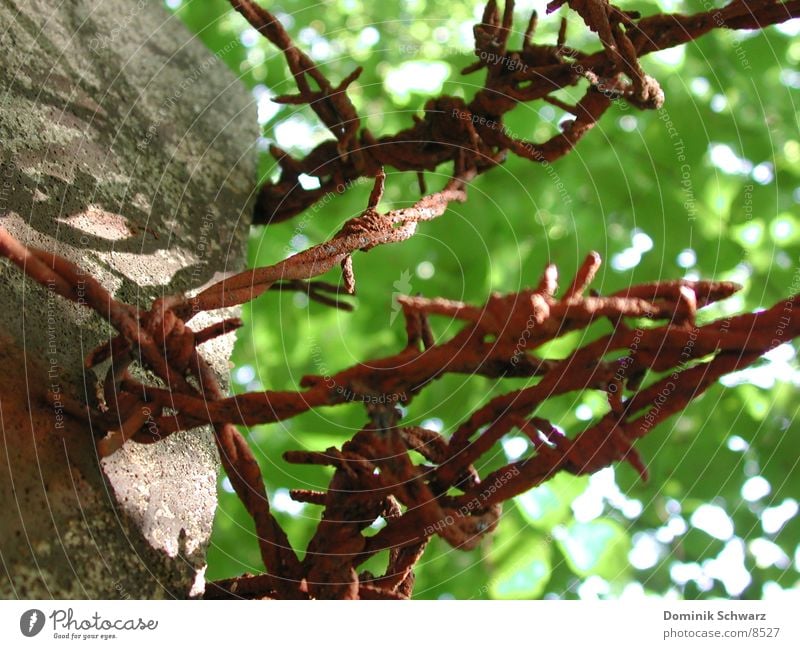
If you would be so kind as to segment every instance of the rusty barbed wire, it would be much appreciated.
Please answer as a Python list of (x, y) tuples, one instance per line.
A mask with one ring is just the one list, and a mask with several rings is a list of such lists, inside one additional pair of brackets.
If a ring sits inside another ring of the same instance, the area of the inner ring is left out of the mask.
[[(417, 172), (432, 171), (445, 162), (454, 162), (453, 176), (459, 178), (466, 169), (480, 174), (502, 162), (508, 152), (539, 163), (551, 162), (569, 153), (617, 99), (641, 109), (660, 108), (665, 96), (657, 81), (642, 71), (639, 57), (694, 40), (715, 29), (757, 29), (800, 16), (800, 0), (732, 0), (727, 6), (693, 14), (659, 14), (642, 18), (635, 12), (625, 12), (606, 0), (555, 0), (546, 7), (549, 14), (565, 4), (600, 38), (603, 50), (589, 54), (566, 45), (566, 18), (561, 27), (556, 45), (533, 43), (538, 17), (533, 11), (518, 50), (508, 48), (513, 30), (514, 0), (505, 0), (502, 13), (496, 0), (488, 0), (481, 23), (474, 27), (476, 63), (464, 69), (464, 74), (486, 69), (485, 83), (469, 101), (445, 95), (426, 101), (423, 117), (415, 117), (413, 125), (395, 134), (376, 138), (368, 129), (360, 129), (361, 121), (346, 89), (360, 75), (360, 67), (335, 87), (293, 42), (276, 17), (252, 0), (230, 0), (231, 4), (258, 31), (283, 52), (298, 87), (297, 95), (277, 97), (276, 102), (310, 106), (336, 138), (320, 144), (300, 160), (274, 145), (269, 148), (281, 171), (278, 180), (265, 182), (260, 189), (254, 215), (254, 224), (276, 223), (291, 218), (330, 194), (362, 177), (373, 177), (384, 167)], [(559, 132), (543, 142), (525, 141), (507, 131), (502, 118), (520, 104), (540, 100), (554, 104), (574, 117), (561, 123)], [(557, 98), (556, 92), (585, 82), (589, 84), (582, 98), (572, 106)], [(308, 190), (299, 183), (301, 173), (317, 178), (320, 186)], [(310, 89), (307, 76), (314, 80), (319, 89)]]
[[(91, 275), (54, 253), (26, 247), (0, 226), (0, 253), (19, 267), (30, 277), (57, 294), (92, 309), (113, 326), (120, 335), (88, 355), (86, 365), (92, 367), (105, 360), (111, 360), (102, 389), (102, 401), (95, 406), (79, 403), (66, 395), (59, 395), (62, 404), (71, 415), (83, 420), (90, 419), (94, 429), (108, 433), (96, 441), (98, 454), (105, 457), (116, 451), (129, 439), (145, 443), (159, 442), (159, 433), (147, 422), (164, 407), (159, 405), (152, 412), (146, 400), (144, 385), (125, 391), (121, 385), (136, 384), (128, 371), (134, 360), (155, 373), (173, 394), (186, 394), (212, 400), (223, 397), (216, 378), (195, 347), (202, 342), (241, 326), (240, 319), (228, 319), (195, 333), (172, 311), (171, 306), (178, 301), (174, 298), (156, 299), (148, 312), (115, 300)], [(214, 426), (215, 440), (223, 466), (236, 492), (254, 521), (264, 566), (272, 566), (269, 579), (275, 592), (285, 595), (297, 586), (300, 565), (285, 534), (271, 514), (264, 484), (258, 465), (246, 441), (234, 426), (224, 423)], [(193, 386), (188, 377), (193, 378), (199, 387)], [(289, 580), (278, 581), (277, 574)]]
[[(0, 228), (0, 252), (28, 275), (66, 298), (83, 303), (109, 321), (121, 335), (88, 356), (87, 367), (111, 360), (104, 384), (102, 407), (66, 402), (68, 411), (109, 433), (96, 441), (101, 456), (115, 452), (124, 442), (156, 443), (174, 432), (212, 424), (224, 469), (255, 523), (266, 574), (227, 580), (209, 587), (209, 597), (332, 598), (408, 598), (413, 588), (413, 567), (434, 534), (457, 548), (470, 549), (497, 526), (502, 502), (544, 482), (560, 470), (575, 474), (591, 473), (618, 461), (628, 461), (646, 479), (646, 465), (632, 445), (667, 417), (682, 409), (723, 375), (753, 363), (760, 355), (800, 334), (800, 320), (795, 313), (797, 295), (758, 313), (741, 315), (701, 325), (696, 324), (697, 311), (740, 290), (734, 283), (680, 280), (639, 285), (608, 296), (585, 294), (600, 264), (599, 254), (591, 253), (561, 296), (557, 296), (558, 269), (549, 264), (535, 288), (507, 295), (494, 294), (480, 307), (440, 298), (400, 297), (407, 324), (408, 343), (398, 354), (361, 363), (331, 376), (304, 376), (300, 392), (254, 392), (224, 398), (215, 377), (196, 350), (199, 343), (241, 325), (233, 318), (194, 333), (180, 316), (241, 301), (241, 284), (221, 285), (196, 302), (179, 296), (157, 299), (147, 312), (117, 301), (93, 279), (55, 254), (25, 247)], [(332, 466), (335, 472), (326, 492), (293, 491), (292, 498), (324, 506), (324, 514), (301, 562), (270, 511), (262, 475), (245, 439), (234, 426), (280, 421), (319, 406), (354, 402), (365, 404), (368, 423), (339, 449), (287, 451), (286, 462)], [(397, 405), (408, 403), (431, 382), (448, 373), (527, 379), (527, 386), (488, 401), (446, 437), (431, 430), (403, 425)], [(535, 412), (544, 401), (557, 395), (590, 389), (606, 395), (609, 411), (582, 431), (568, 435)], [(481, 478), (473, 466), (514, 428), (530, 439), (533, 453)], [(560, 360), (539, 357), (533, 352), (545, 343), (601, 320), (609, 321), (611, 331)], [(318, 266), (301, 253), (280, 266), (289, 276), (329, 267), (344, 254), (338, 245), (331, 245), (329, 261)], [(443, 316), (463, 321), (462, 329), (447, 341), (435, 341), (427, 323), (428, 317)], [(386, 574), (377, 576), (356, 570), (366, 559), (384, 550), (391, 551)], [(142, 384), (128, 370), (134, 360), (155, 372), (166, 387)], [(385, 240), (395, 221), (374, 219), (370, 242)], [(381, 516), (387, 525), (370, 538), (362, 532)], [(348, 229), (337, 238), (354, 248)], [(426, 462), (415, 465), (409, 452), (419, 453)], [(262, 284), (277, 271), (261, 274)]]
[[(493, 294), (484, 305), (475, 306), (442, 298), (401, 297), (408, 342), (397, 354), (353, 366), (329, 377), (304, 376), (299, 391), (262, 391), (225, 398), (215, 376), (197, 350), (198, 344), (242, 326), (232, 317), (195, 332), (188, 324), (196, 314), (245, 303), (270, 290), (300, 290), (324, 304), (345, 309), (337, 286), (313, 279), (341, 265), (345, 293), (355, 292), (352, 254), (412, 237), (419, 223), (442, 216), (451, 202), (466, 200), (466, 185), (478, 174), (502, 162), (507, 150), (535, 161), (552, 161), (568, 152), (616, 98), (649, 109), (663, 101), (658, 84), (640, 69), (639, 56), (693, 39), (717, 27), (754, 29), (800, 15), (800, 2), (736, 1), (724, 8), (690, 16), (662, 15), (641, 19), (602, 0), (566, 0), (600, 38), (604, 50), (588, 55), (566, 47), (565, 21), (555, 46), (534, 45), (536, 15), (530, 19), (520, 51), (508, 50), (514, 4), (508, 0), (502, 13), (492, 0), (475, 30), (477, 69), (486, 68), (486, 83), (469, 103), (446, 96), (429, 101), (424, 118), (397, 135), (376, 140), (364, 129), (345, 91), (359, 69), (337, 86), (328, 81), (270, 13), (248, 0), (230, 0), (250, 23), (283, 51), (299, 92), (279, 101), (310, 105), (336, 138), (297, 161), (273, 147), (283, 169), (279, 181), (262, 187), (256, 221), (283, 220), (309, 206), (335, 186), (373, 175), (376, 182), (364, 213), (346, 223), (334, 238), (273, 265), (240, 273), (190, 297), (179, 295), (156, 299), (147, 311), (118, 301), (79, 267), (52, 253), (26, 247), (0, 227), (0, 252), (34, 280), (62, 296), (93, 309), (119, 333), (87, 356), (87, 368), (109, 363), (96, 403), (84, 404), (60, 394), (65, 410), (105, 433), (96, 440), (99, 455), (110, 455), (126, 443), (155, 443), (178, 431), (211, 424), (225, 472), (254, 522), (265, 574), (244, 576), (208, 585), (207, 597), (407, 599), (413, 590), (413, 568), (432, 536), (439, 536), (458, 549), (473, 547), (498, 524), (502, 503), (561, 472), (590, 473), (618, 461), (629, 461), (644, 478), (648, 469), (632, 445), (661, 421), (685, 407), (724, 374), (749, 365), (767, 351), (800, 334), (794, 296), (762, 312), (696, 325), (697, 310), (733, 294), (739, 287), (729, 282), (680, 281), (643, 284), (609, 296), (585, 295), (601, 261), (593, 252), (559, 298), (557, 267), (549, 264), (535, 288), (507, 295)], [(292, 498), (324, 506), (321, 521), (301, 561), (272, 514), (261, 471), (247, 443), (236, 427), (283, 420), (321, 405), (364, 403), (367, 423), (337, 449), (288, 451), (286, 462), (331, 466), (335, 471), (326, 491), (291, 491)], [(403, 424), (397, 405), (409, 402), (430, 383), (449, 373), (525, 379), (523, 387), (483, 404), (448, 435)], [(419, 172), (454, 161), (453, 180), (407, 208), (378, 213), (387, 166)], [(576, 116), (558, 135), (540, 144), (514, 139), (502, 127), (502, 116), (521, 102), (539, 99), (555, 103)], [(535, 411), (552, 396), (586, 390), (601, 392), (609, 411), (581, 431), (566, 434)], [(515, 429), (529, 437), (533, 451), (528, 456), (481, 477), (474, 467), (505, 434)], [(535, 351), (547, 342), (607, 320), (611, 331), (561, 359), (543, 358)], [(447, 341), (436, 341), (427, 319), (440, 315), (464, 322), (460, 331)], [(576, 106), (567, 106), (551, 93), (587, 79), (590, 87)], [(362, 562), (387, 549), (390, 561), (383, 576), (357, 571)], [(321, 178), (320, 189), (300, 191), (296, 186), (300, 172)], [(130, 372), (133, 364), (152, 371), (162, 384), (143, 383)], [(369, 538), (363, 531), (381, 516), (387, 525)], [(415, 465), (411, 451), (425, 459)]]

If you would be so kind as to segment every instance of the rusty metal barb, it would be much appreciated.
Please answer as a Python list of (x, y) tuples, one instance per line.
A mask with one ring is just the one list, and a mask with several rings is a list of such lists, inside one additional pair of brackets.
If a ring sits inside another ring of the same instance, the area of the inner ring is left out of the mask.
[[(508, 152), (538, 163), (551, 162), (569, 153), (617, 99), (641, 109), (660, 108), (665, 98), (658, 81), (644, 73), (639, 60), (642, 56), (699, 38), (713, 29), (748, 29), (761, 28), (800, 16), (800, 0), (777, 2), (770, 0), (732, 1), (727, 6), (693, 14), (658, 14), (644, 18), (622, 10), (606, 0), (555, 0), (548, 5), (548, 12), (567, 4), (601, 40), (602, 50), (589, 54), (566, 45), (566, 20), (562, 20), (556, 44), (534, 43), (537, 16), (531, 15), (519, 50), (510, 49), (514, 3), (507, 0), (501, 12), (495, 0), (488, 1), (481, 22), (474, 27), (476, 61), (462, 72), (486, 71), (484, 84), (469, 101), (447, 95), (430, 99), (425, 105), (424, 116), (396, 134), (376, 138), (366, 129), (359, 130), (361, 122), (345, 90), (357, 72), (335, 87), (295, 45), (273, 16), (250, 0), (231, 0), (232, 5), (258, 30), (283, 51), (300, 93), (283, 101), (308, 104), (336, 137), (315, 147), (305, 158), (295, 159), (274, 146), (272, 151), (282, 171), (278, 180), (261, 186), (255, 213), (255, 223), (273, 223), (292, 218), (338, 188), (345, 188), (361, 177), (373, 177), (384, 167), (417, 172), (431, 171), (444, 162), (454, 162), (454, 177), (466, 168), (482, 173), (499, 164)], [(521, 104), (539, 100), (549, 102), (575, 115), (562, 124), (560, 132), (541, 142), (530, 141), (506, 130), (502, 117)], [(566, 104), (553, 94), (587, 80), (590, 86), (574, 107)], [(318, 178), (320, 187), (303, 190), (298, 181), (301, 173)], [(304, 77), (311, 76), (321, 90), (312, 92)]]
[[(179, 296), (157, 299), (148, 312), (120, 303), (68, 261), (22, 245), (0, 228), (0, 251), (32, 278), (69, 299), (84, 303), (112, 322), (121, 335), (88, 357), (89, 366), (109, 357), (113, 361), (103, 384), (104, 404), (70, 404), (69, 412), (109, 432), (97, 442), (100, 454), (111, 454), (125, 443), (155, 443), (176, 431), (211, 423), (224, 469), (254, 522), (267, 575), (217, 583), (209, 596), (292, 598), (407, 598), (413, 585), (413, 567), (431, 537), (438, 535), (456, 548), (472, 548), (498, 524), (502, 502), (544, 482), (560, 470), (575, 474), (591, 473), (616, 462), (627, 461), (646, 479), (648, 467), (633, 445), (660, 422), (684, 408), (723, 375), (753, 363), (764, 352), (800, 334), (795, 296), (764, 311), (696, 325), (697, 310), (733, 294), (740, 287), (728, 282), (679, 281), (642, 284), (606, 297), (586, 292), (600, 265), (599, 255), (591, 252), (559, 298), (556, 266), (549, 264), (535, 288), (507, 295), (494, 294), (480, 307), (438, 298), (407, 297), (400, 300), (411, 331), (428, 315), (460, 319), (463, 328), (447, 341), (412, 336), (400, 353), (354, 366), (327, 377), (305, 376), (298, 392), (255, 392), (224, 398), (215, 377), (196, 350), (199, 343), (241, 324), (233, 318), (194, 333), (181, 319), (188, 302)], [(368, 424), (339, 449), (287, 451), (287, 462), (332, 466), (336, 470), (327, 491), (291, 493), (295, 499), (325, 506), (323, 517), (301, 563), (270, 510), (260, 469), (244, 437), (234, 427), (283, 420), (318, 406), (353, 402), (365, 405)], [(457, 426), (449, 438), (428, 429), (403, 426), (396, 404), (410, 402), (427, 384), (448, 373), (527, 378), (524, 387), (488, 401)], [(582, 430), (566, 434), (535, 413), (542, 403), (556, 395), (588, 389), (605, 394), (610, 410)], [(532, 440), (532, 454), (481, 478), (474, 467), (513, 428)], [(612, 330), (560, 360), (541, 358), (532, 353), (543, 344), (603, 318)], [(339, 242), (370, 234), (395, 223), (435, 216), (445, 201), (398, 214), (367, 212), (368, 219), (342, 229)], [(229, 303), (228, 289), (240, 299), (244, 276), (259, 276), (257, 271), (213, 287), (204, 299), (188, 303), (200, 309)], [(127, 368), (138, 357), (165, 382), (161, 387), (135, 381)], [(386, 575), (358, 572), (358, 565), (382, 550), (391, 551)], [(386, 527), (368, 539), (363, 531), (380, 516)], [(633, 328), (626, 323), (634, 318), (650, 323)], [(421, 464), (412, 461), (412, 452), (425, 459)]]
[[(366, 209), (327, 241), (270, 266), (236, 274), (191, 297), (177, 295), (156, 299), (147, 310), (120, 302), (83, 270), (57, 255), (22, 245), (0, 226), (0, 252), (30, 278), (67, 299), (90, 308), (115, 328), (118, 335), (86, 356), (87, 368), (110, 362), (94, 403), (84, 404), (66, 394), (59, 397), (70, 415), (90, 420), (105, 436), (95, 441), (100, 455), (114, 454), (125, 443), (157, 443), (174, 432), (211, 424), (224, 470), (253, 520), (266, 573), (211, 584), (208, 597), (407, 599), (413, 587), (413, 568), (431, 538), (437, 535), (456, 548), (473, 548), (497, 526), (503, 502), (551, 478), (558, 470), (580, 475), (626, 460), (646, 479), (647, 463), (635, 450), (635, 442), (696, 398), (723, 375), (749, 365), (767, 351), (800, 334), (796, 295), (764, 311), (697, 325), (697, 311), (739, 290), (730, 282), (668, 281), (643, 284), (606, 296), (586, 292), (600, 266), (600, 256), (591, 252), (559, 298), (557, 266), (549, 263), (533, 289), (489, 296), (483, 305), (419, 296), (400, 298), (408, 340), (401, 351), (324, 376), (304, 376), (297, 391), (260, 391), (226, 398), (197, 346), (242, 325), (233, 317), (195, 332), (189, 324), (195, 314), (248, 302), (267, 291), (299, 290), (320, 303), (346, 310), (350, 305), (339, 296), (356, 292), (352, 255), (410, 238), (421, 223), (441, 217), (451, 203), (465, 201), (467, 184), (477, 175), (501, 163), (508, 152), (542, 164), (567, 154), (616, 100), (645, 109), (658, 107), (664, 99), (658, 84), (641, 70), (640, 56), (694, 39), (716, 28), (756, 29), (800, 15), (800, 1), (751, 0), (692, 15), (658, 15), (642, 19), (603, 0), (554, 0), (549, 10), (567, 4), (601, 40), (603, 50), (589, 54), (567, 47), (564, 19), (555, 45), (535, 44), (536, 15), (531, 16), (519, 50), (510, 48), (514, 2), (490, 0), (474, 33), (477, 62), (464, 72), (485, 71), (485, 83), (470, 101), (448, 96), (431, 99), (414, 125), (392, 136), (376, 138), (364, 129), (347, 92), (360, 68), (335, 86), (294, 42), (273, 15), (250, 0), (230, 0), (233, 7), (283, 53), (299, 94), (277, 98), (282, 103), (308, 104), (334, 136), (299, 161), (273, 146), (282, 175), (260, 189), (255, 221), (262, 223), (286, 219), (360, 177), (375, 178)], [(348, 403), (365, 405), (365, 427), (337, 448), (288, 451), (287, 462), (331, 466), (335, 471), (326, 491), (291, 491), (294, 499), (324, 506), (324, 514), (301, 561), (271, 511), (261, 470), (246, 440), (236, 427), (284, 420), (317, 407)], [(404, 424), (398, 405), (407, 403), (439, 377), (454, 373), (524, 379), (518, 389), (487, 401), (444, 434)], [(452, 161), (453, 177), (443, 188), (405, 207), (379, 212), (388, 166), (420, 173)], [(522, 102), (545, 100), (574, 115), (554, 137), (531, 143), (505, 130), (502, 117)], [(581, 431), (562, 431), (536, 411), (555, 395), (588, 390), (603, 394), (609, 409)], [(474, 466), (515, 428), (532, 440), (530, 455), (482, 477)], [(610, 330), (561, 359), (542, 358), (541, 345), (602, 320)], [(436, 339), (427, 320), (441, 315), (461, 322), (461, 329), (449, 339)], [(383, 576), (357, 570), (366, 559), (388, 549), (388, 568)], [(575, 106), (551, 95), (585, 80), (590, 86)], [(314, 279), (341, 266), (344, 288)], [(305, 191), (297, 185), (300, 173), (319, 177), (320, 188)], [(136, 364), (152, 371), (159, 381), (144, 383), (134, 378)], [(381, 517), (386, 526), (369, 538), (364, 530)]]

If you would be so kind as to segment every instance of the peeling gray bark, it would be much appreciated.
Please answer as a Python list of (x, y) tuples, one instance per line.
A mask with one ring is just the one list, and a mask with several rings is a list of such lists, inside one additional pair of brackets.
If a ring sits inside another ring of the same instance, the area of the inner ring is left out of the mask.
[[(254, 149), (257, 131), (253, 99), (217, 58), (155, 2), (1, 0), (0, 9), (0, 224), (25, 243), (54, 251), (80, 265), (121, 300), (147, 307), (156, 296), (197, 289), (242, 267), (255, 178)], [(186, 597), (201, 580), (216, 503), (217, 456), (209, 429), (186, 432), (150, 446), (128, 444), (110, 458), (97, 459), (89, 423), (75, 419), (43, 400), (47, 389), (92, 401), (101, 374), (82, 370), (85, 354), (113, 334), (102, 318), (37, 286), (7, 263), (0, 264), (0, 503), (0, 596), (30, 598)], [(225, 383), (233, 335), (202, 345), (201, 350)], [(199, 317), (191, 324), (208, 324)]]

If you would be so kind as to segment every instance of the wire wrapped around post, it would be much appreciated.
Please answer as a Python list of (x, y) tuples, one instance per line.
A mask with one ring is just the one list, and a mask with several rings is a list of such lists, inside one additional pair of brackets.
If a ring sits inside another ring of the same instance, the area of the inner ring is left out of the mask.
[[(637, 285), (607, 296), (586, 293), (601, 263), (598, 253), (590, 253), (559, 298), (557, 267), (548, 264), (534, 288), (506, 295), (494, 294), (480, 307), (442, 298), (400, 297), (407, 324), (408, 344), (396, 354), (365, 362), (326, 377), (304, 376), (300, 392), (252, 392), (225, 398), (212, 372), (197, 351), (197, 344), (242, 324), (232, 318), (195, 333), (183, 318), (243, 301), (245, 281), (252, 281), (257, 295), (283, 276), (299, 281), (328, 269), (354, 250), (403, 239), (410, 234), (394, 227), (441, 214), (445, 198), (390, 216), (376, 214), (372, 202), (357, 224), (344, 227), (331, 244), (216, 284), (191, 300), (179, 295), (156, 300), (147, 312), (120, 302), (73, 264), (53, 254), (25, 247), (0, 228), (0, 252), (33, 279), (68, 299), (85, 303), (115, 327), (120, 334), (87, 357), (89, 367), (111, 359), (103, 387), (103, 405), (69, 402), (72, 415), (92, 418), (94, 427), (109, 432), (96, 442), (100, 455), (112, 454), (125, 443), (155, 443), (175, 432), (211, 423), (225, 471), (255, 524), (266, 574), (222, 582), (209, 589), (209, 597), (331, 598), (407, 599), (413, 587), (413, 567), (433, 535), (460, 549), (471, 549), (497, 526), (503, 502), (549, 480), (560, 470), (580, 476), (625, 460), (646, 480), (648, 468), (633, 445), (663, 420), (684, 408), (723, 375), (751, 364), (765, 352), (800, 334), (795, 296), (760, 312), (697, 325), (697, 311), (740, 290), (734, 283), (679, 280)], [(367, 421), (362, 429), (338, 448), (286, 452), (288, 463), (332, 466), (335, 472), (326, 492), (291, 492), (294, 499), (324, 506), (319, 526), (301, 562), (271, 512), (261, 472), (248, 443), (234, 426), (280, 421), (319, 406), (363, 402)], [(524, 387), (485, 402), (446, 436), (427, 429), (404, 425), (397, 404), (408, 403), (432, 382), (449, 373), (525, 379)], [(605, 395), (609, 410), (583, 430), (563, 432), (536, 411), (553, 396), (589, 389)], [(515, 429), (531, 440), (532, 454), (481, 477), (475, 469), (504, 435)], [(611, 330), (562, 359), (541, 358), (534, 352), (545, 343), (603, 320)], [(438, 315), (460, 320), (463, 327), (449, 340), (435, 340), (427, 320)], [(364, 561), (385, 549), (391, 551), (387, 572), (381, 576), (357, 570)], [(127, 371), (134, 358), (156, 374), (163, 385), (142, 384)], [(384, 528), (369, 538), (363, 531), (380, 516), (387, 520)], [(411, 460), (412, 451), (425, 458), (422, 465)]]

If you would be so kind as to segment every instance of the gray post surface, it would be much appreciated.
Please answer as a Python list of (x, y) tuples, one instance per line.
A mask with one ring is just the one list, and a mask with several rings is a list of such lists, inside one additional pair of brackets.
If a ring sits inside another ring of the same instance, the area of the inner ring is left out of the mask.
[[(121, 300), (148, 308), (154, 297), (198, 288), (242, 268), (255, 176), (256, 115), (252, 97), (218, 58), (155, 1), (81, 0), (53, 3), (31, 0), (2, 0), (0, 14), (0, 224), (25, 243), (56, 252), (83, 267)], [(45, 402), (46, 390), (90, 400), (103, 373), (83, 370), (84, 356), (113, 333), (100, 317), (43, 289), (2, 259), (0, 277), (0, 598), (120, 598), (185, 597), (202, 591), (205, 552), (215, 512), (218, 459), (209, 428), (185, 432), (148, 447), (129, 443), (108, 459), (97, 459), (90, 425)], [(225, 383), (234, 336), (230, 334), (200, 347)]]

